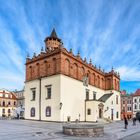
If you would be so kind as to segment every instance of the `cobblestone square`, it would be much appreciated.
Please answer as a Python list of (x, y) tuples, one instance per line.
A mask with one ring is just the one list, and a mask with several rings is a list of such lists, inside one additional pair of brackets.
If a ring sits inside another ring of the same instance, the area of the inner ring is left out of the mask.
[(0, 120), (0, 140), (92, 140), (90, 139), (97, 140), (111, 140), (124, 139), (122, 138), (136, 133), (140, 131), (140, 125), (137, 121), (137, 125), (135, 126), (132, 125), (132, 122), (129, 122), (129, 125), (127, 130), (124, 130), (124, 126), (123, 121), (120, 121), (107, 124), (104, 124), (104, 129), (105, 133), (103, 137), (96, 138), (90, 137), (75, 137), (64, 135), (62, 133), (62, 126), (65, 124), (59, 123), (38, 121), (22, 120)]

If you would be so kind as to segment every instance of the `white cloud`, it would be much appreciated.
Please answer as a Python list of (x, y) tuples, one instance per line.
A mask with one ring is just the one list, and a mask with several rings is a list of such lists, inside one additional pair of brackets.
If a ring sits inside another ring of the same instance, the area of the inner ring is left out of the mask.
[[(21, 72), (23, 72), (24, 67), (23, 62), (23, 58), (21, 54), (20, 46), (14, 41), (14, 38), (12, 34), (6, 27), (4, 23), (3, 24), (1, 17), (0, 20), (0, 25), (2, 28), (0, 34), (0, 43), (1, 47), (4, 51), (4, 52), (0, 52), (1, 53), (2, 53), (1, 62), (3, 64), (5, 64), (5, 61), (9, 59), (12, 63), (10, 65), (12, 70), (13, 65), (15, 65), (17, 69)], [(5, 55), (2, 54), (5, 53)]]
[(4, 70), (1, 76), (0, 77), (1, 81), (0, 82), (0, 88), (4, 88), (9, 90), (20, 89), (18, 90), (23, 89), (24, 84), (24, 80), (23, 76), (18, 73), (14, 73), (9, 71), (10, 70)]
[(119, 71), (121, 79), (125, 81), (140, 81), (140, 70), (134, 67), (122, 66), (120, 67), (119, 67), (115, 70)]
[[(19, 39), (25, 42), (27, 46), (26, 45), (24, 49), (27, 49), (28, 52), (32, 51), (30, 52), (40, 51), (41, 46), (40, 42), (38, 38), (40, 38), (38, 37), (40, 36), (36, 37), (36, 32), (33, 27), (34, 27), (34, 23), (31, 23), (29, 22), (30, 20), (27, 14), (26, 13), (26, 8), (23, 6), (25, 6), (22, 2), (18, 1), (14, 3), (14, 6), (11, 6), (11, 3), (7, 2), (6, 5), (7, 8), (9, 12), (9, 17), (10, 17), (9, 21), (11, 21), (11, 25), (17, 29), (19, 33), (18, 36)], [(8, 21), (5, 21), (5, 26), (6, 24), (8, 29), (8, 23), (9, 25)], [(11, 32), (13, 32), (12, 30)]]

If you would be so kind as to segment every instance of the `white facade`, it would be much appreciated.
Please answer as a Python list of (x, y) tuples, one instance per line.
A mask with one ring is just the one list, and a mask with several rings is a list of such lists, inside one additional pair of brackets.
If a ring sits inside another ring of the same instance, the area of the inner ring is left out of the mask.
[(134, 116), (137, 112), (140, 112), (140, 96), (133, 96), (133, 112)]
[[(111, 120), (112, 114), (113, 114), (113, 120), (120, 120), (120, 93), (117, 91), (105, 91), (90, 85), (86, 86), (83, 86), (83, 82), (82, 82), (61, 74), (57, 75), (56, 75), (36, 80), (30, 81), (25, 83), (25, 119), (43, 120), (48, 121), (59, 121), (59, 122), (80, 120), (81, 121), (97, 121), (100, 116), (99, 115), (99, 110), (100, 104), (102, 107), (102, 118), (110, 118)], [(99, 98), (108, 93), (112, 93), (112, 95), (104, 102), (98, 101)], [(47, 92), (49, 86), (51, 89), (51, 99), (47, 98)], [(46, 111), (46, 107), (50, 107), (51, 108), (51, 112), (50, 116), (46, 116), (47, 112)], [(89, 99), (85, 101), (86, 97), (86, 93), (87, 89), (89, 93)], [(35, 114), (31, 115), (31, 108), (35, 108)], [(93, 100), (93, 92), (96, 93), (96, 99), (98, 100)], [(87, 114), (87, 109), (91, 109), (91, 111), (90, 115)], [(35, 90), (35, 93), (34, 100), (32, 100), (33, 96), (33, 90)], [(118, 96), (118, 102), (116, 105), (116, 96)], [(112, 112), (113, 109), (113, 113)]]

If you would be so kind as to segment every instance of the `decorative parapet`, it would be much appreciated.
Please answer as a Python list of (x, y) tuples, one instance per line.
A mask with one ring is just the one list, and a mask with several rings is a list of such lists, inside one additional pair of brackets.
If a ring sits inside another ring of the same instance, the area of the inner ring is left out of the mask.
[(92, 60), (90, 58), (90, 62), (88, 64), (86, 58), (84, 58), (84, 60), (81, 58), (79, 50), (77, 56), (74, 55), (71, 48), (70, 51), (66, 51), (68, 50), (62, 46), (57, 47), (59, 48), (54, 48), (51, 50), (42, 51), (44, 50), (42, 49), (41, 48), (41, 53), (38, 55), (37, 56), (35, 52), (32, 58), (27, 57), (26, 60), (26, 64), (29, 63), (45, 58), (45, 57), (53, 55), (53, 54), (62, 52), (70, 56), (76, 60), (77, 61), (78, 61), (83, 64), (87, 66), (88, 67), (89, 67), (99, 73), (105, 76), (108, 76), (113, 75), (117, 77), (117, 78), (121, 78), (120, 77), (119, 73), (115, 72), (113, 66), (111, 71), (107, 73), (103, 70), (102, 70), (100, 66), (98, 67), (100, 68), (95, 67), (97, 66), (92, 64)]

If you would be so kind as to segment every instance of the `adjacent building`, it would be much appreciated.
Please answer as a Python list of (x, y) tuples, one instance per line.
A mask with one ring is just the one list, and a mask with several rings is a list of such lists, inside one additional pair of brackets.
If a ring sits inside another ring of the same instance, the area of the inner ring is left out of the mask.
[(135, 93), (133, 95), (133, 113), (135, 116), (137, 112), (140, 112), (140, 89), (137, 89)]
[(60, 122), (80, 120), (78, 121), (97, 121), (104, 118), (115, 120), (120, 120), (121, 113), (120, 108), (120, 78), (119, 74), (115, 72), (113, 68), (110, 72), (106, 73), (100, 67), (98, 68), (94, 65), (93, 65), (91, 59), (89, 63), (81, 58), (79, 53), (75, 56), (72, 51), (72, 49), (69, 51), (64, 47), (61, 39), (57, 37), (54, 28), (50, 36), (45, 38), (45, 51), (42, 49), (39, 55), (34, 54), (33, 58), (27, 57), (26, 62), (26, 70), (25, 93), (25, 118), (35, 120), (56, 121)]
[(8, 117), (13, 116), (13, 113), (16, 108), (17, 104), (17, 99), (14, 93), (11, 92), (7, 90), (1, 89), (0, 90), (0, 117)]
[(126, 91), (122, 91), (121, 94), (121, 119), (125, 119), (123, 118), (126, 117), (129, 119), (133, 118), (133, 98), (132, 94), (127, 94)]
[(24, 118), (25, 104), (24, 90), (19, 90), (21, 91), (15, 90), (14, 93), (16, 95), (17, 101), (17, 107), (16, 111), (19, 115), (20, 118)]

